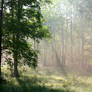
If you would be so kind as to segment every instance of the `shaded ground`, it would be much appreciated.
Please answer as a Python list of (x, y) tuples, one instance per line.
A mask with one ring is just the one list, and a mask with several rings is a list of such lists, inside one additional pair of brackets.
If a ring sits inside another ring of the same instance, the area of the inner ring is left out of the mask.
[(65, 75), (63, 75), (63, 73), (58, 71), (47, 69), (41, 69), (37, 71), (27, 69), (27, 71), (24, 71), (24, 73), (20, 75), (23, 76), (18, 79), (13, 78), (9, 76), (6, 77), (6, 80), (8, 80), (4, 83), (0, 85), (0, 92), (92, 92), (92, 77), (83, 77), (83, 76), (81, 77), (74, 75), (67, 74), (67, 76)]
[(69, 91), (69, 89), (60, 88), (56, 88), (58, 89), (51, 87), (50, 85), (46, 86), (43, 82), (42, 84), (42, 79), (38, 78), (35, 76), (24, 76), (23, 78), (15, 79), (11, 79), (5, 83), (1, 85), (0, 86), (0, 92), (75, 92), (73, 91)]

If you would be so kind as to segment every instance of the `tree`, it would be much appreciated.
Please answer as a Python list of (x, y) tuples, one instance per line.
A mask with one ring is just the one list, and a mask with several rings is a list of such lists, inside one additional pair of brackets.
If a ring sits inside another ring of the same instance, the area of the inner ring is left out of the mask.
[(8, 0), (5, 6), (6, 10), (5, 9), (4, 26), (5, 34), (6, 38), (4, 40), (4, 48), (9, 50), (13, 55), (14, 63), (14, 76), (17, 77), (19, 76), (18, 69), (18, 64), (21, 60), (25, 61), (25, 63), (32, 66), (32, 64), (35, 68), (37, 65), (37, 52), (34, 52), (36, 51), (32, 49), (33, 44), (32, 46), (31, 44), (31, 50), (28, 44), (28, 41), (26, 40), (32, 39), (30, 40), (34, 39), (33, 40), (37, 38), (37, 43), (38, 41), (39, 40), (45, 38), (50, 37), (50, 33), (47, 26), (46, 28), (43, 23), (43, 17), (41, 13), (40, 6), (40, 1), (36, 0), (25, 0), (27, 1), (23, 0), (22, 1), (18, 0)]
[(4, 5), (3, 7), (4, 3), (4, 0), (1, 0), (1, 4), (0, 13), (0, 79), (1, 81), (1, 76), (2, 76), (1, 72), (1, 68), (2, 58), (2, 39), (3, 27), (3, 9)]

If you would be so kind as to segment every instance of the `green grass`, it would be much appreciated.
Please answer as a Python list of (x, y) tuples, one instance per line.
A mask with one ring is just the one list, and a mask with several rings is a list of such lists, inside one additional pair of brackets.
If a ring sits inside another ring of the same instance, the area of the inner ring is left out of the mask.
[[(92, 77), (87, 77), (74, 75), (68, 74), (67, 73), (67, 77), (65, 73), (65, 75), (61, 72), (54, 70), (47, 69), (43, 68), (45, 69), (40, 69), (37, 71), (35, 71), (31, 69), (27, 68), (27, 71), (22, 72), (24, 73), (21, 72), (21, 77), (17, 79), (10, 77), (10, 72), (8, 71), (6, 72), (5, 72), (4, 76), (5, 74), (4, 78), (6, 79), (6, 82), (2, 84), (0, 84), (0, 92), (92, 92)], [(6, 71), (5, 66), (4, 69)], [(7, 72), (9, 73), (7, 75)]]
[(73, 91), (69, 91), (69, 89), (63, 88), (53, 88), (53, 85), (49, 83), (47, 84), (43, 83), (47, 80), (44, 79), (43, 81), (43, 79), (38, 77), (34, 75), (30, 76), (22, 76), (22, 77), (17, 79), (13, 78), (12, 78), (8, 80), (6, 80), (8, 81), (0, 85), (0, 92), (75, 92)]

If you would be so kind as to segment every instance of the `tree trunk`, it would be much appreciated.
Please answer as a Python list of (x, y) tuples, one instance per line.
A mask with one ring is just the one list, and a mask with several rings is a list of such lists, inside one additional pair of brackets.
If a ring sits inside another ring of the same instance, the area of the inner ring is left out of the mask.
[(13, 50), (14, 48), (13, 52), (14, 64), (14, 77), (17, 77), (15, 78), (19, 77), (18, 68), (18, 53), (16, 44), (16, 40), (14, 39), (16, 39), (14, 35), (13, 37), (13, 45), (14, 43)]
[(14, 77), (17, 77), (15, 78), (19, 77), (18, 68), (18, 48), (16, 43), (17, 41), (17, 37), (16, 39), (17, 35), (16, 37), (14, 33), (13, 35), (13, 52), (14, 64)]
[(14, 51), (14, 77), (17, 77), (15, 78), (19, 77), (18, 69), (17, 65), (18, 67), (18, 62), (16, 53)]
[[(18, 68), (18, 44), (16, 44), (17, 42), (20, 38), (19, 39), (19, 34), (17, 33), (15, 34), (13, 34), (13, 38), (14, 48), (13, 46), (14, 52), (13, 51), (14, 57), (14, 75), (16, 78), (19, 77)], [(22, 17), (21, 18), (22, 14), (21, 16), (22, 12), (22, 7), (23, 7), (21, 3), (21, 0), (18, 0), (17, 11), (17, 15), (16, 13), (18, 24), (19, 26), (20, 24), (20, 20)], [(20, 31), (20, 29), (16, 30), (19, 31)]]
[(1, 68), (2, 56), (2, 48), (1, 43), (2, 45), (2, 39), (1, 28), (0, 29), (0, 80), (1, 78), (1, 74), (2, 76), (1, 72)]
[(71, 46), (71, 61), (73, 64), (73, 23), (72, 19), (73, 11), (73, 6), (72, 4), (71, 11), (71, 23), (70, 30), (71, 30), (70, 34)]
[(3, 8), (4, 0), (2, 0), (1, 3), (0, 16), (0, 78), (1, 80), (2, 72), (1, 74), (1, 69), (2, 57), (2, 23), (3, 25), (2, 21), (3, 23), (2, 17), (3, 19)]
[(61, 33), (62, 32), (61, 36), (62, 34), (62, 65), (65, 65), (65, 47), (64, 34), (64, 30), (62, 27)]
[(82, 47), (81, 46), (82, 52), (81, 54), (82, 58), (82, 62), (81, 66), (82, 64), (85, 65), (84, 54), (84, 32), (82, 32), (82, 33), (81, 37), (82, 35), (81, 39)]

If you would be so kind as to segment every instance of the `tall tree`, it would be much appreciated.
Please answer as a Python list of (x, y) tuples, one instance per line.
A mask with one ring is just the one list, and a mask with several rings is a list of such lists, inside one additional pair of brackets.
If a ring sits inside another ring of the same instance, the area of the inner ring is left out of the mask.
[[(18, 64), (23, 57), (24, 61), (26, 61), (26, 64), (30, 65), (30, 64), (34, 66), (34, 68), (37, 64), (37, 54), (32, 48), (31, 49), (27, 43), (28, 41), (26, 40), (30, 39), (33, 40), (37, 38), (38, 40), (43, 38), (50, 37), (50, 34), (48, 28), (44, 27), (43, 26), (43, 19), (40, 8), (40, 1), (36, 0), (31, 0), (33, 1), (25, 0), (27, 1), (23, 0), (24, 1), (16, 0), (12, 0), (8, 2), (7, 6), (8, 12), (6, 9), (6, 18), (7, 20), (5, 22), (6, 27), (5, 28), (7, 29), (5, 29), (8, 34), (8, 38), (10, 38), (6, 40), (6, 44), (8, 48), (7, 49), (11, 50), (13, 54), (14, 62), (14, 76), (17, 77), (19, 76), (18, 71)], [(8, 19), (7, 17), (8, 15)]]
[(4, 4), (4, 0), (1, 0), (1, 4), (0, 13), (0, 80), (1, 78), (2, 73), (1, 75), (1, 69), (2, 57), (2, 39), (3, 27), (3, 12)]

